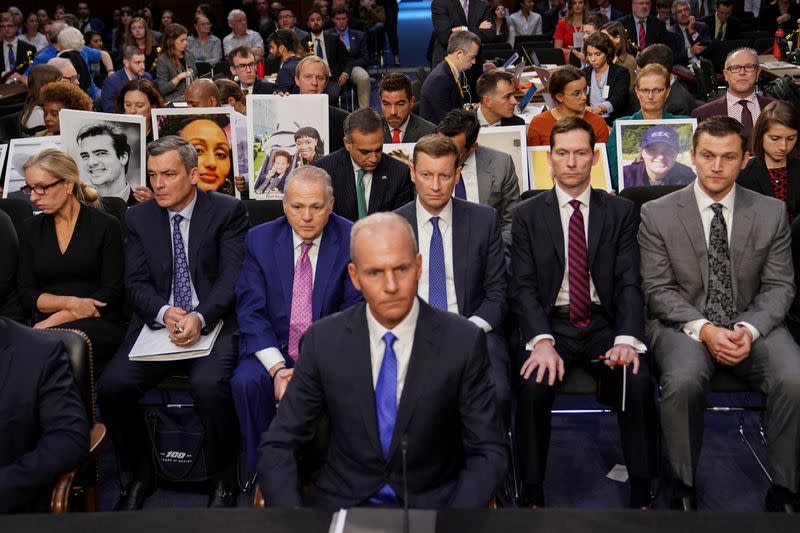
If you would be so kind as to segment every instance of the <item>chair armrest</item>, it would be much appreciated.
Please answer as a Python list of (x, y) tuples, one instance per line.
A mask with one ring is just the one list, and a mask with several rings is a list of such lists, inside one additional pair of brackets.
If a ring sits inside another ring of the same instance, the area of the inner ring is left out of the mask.
[(253, 504), (253, 508), (265, 508), (266, 504), (265, 499), (261, 490), (257, 484), (256, 489), (254, 493)]
[(90, 441), (89, 454), (87, 458), (82, 464), (58, 477), (51, 498), (51, 512), (52, 514), (69, 512), (69, 501), (73, 485), (75, 478), (80, 471), (97, 460), (104, 444), (107, 438), (107, 430), (103, 423), (97, 423), (90, 429)]

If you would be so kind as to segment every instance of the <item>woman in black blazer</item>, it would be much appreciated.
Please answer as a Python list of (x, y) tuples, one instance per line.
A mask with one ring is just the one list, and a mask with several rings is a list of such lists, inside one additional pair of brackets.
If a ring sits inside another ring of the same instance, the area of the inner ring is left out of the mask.
[(587, 38), (585, 44), (585, 56), (590, 65), (583, 69), (589, 91), (586, 109), (602, 116), (610, 126), (616, 118), (623, 115), (627, 107), (630, 87), (630, 74), (625, 67), (613, 64), (616, 50), (615, 45), (608, 36), (598, 31)]
[(763, 108), (755, 125), (752, 138), (754, 156), (739, 176), (737, 182), (741, 186), (784, 201), (787, 207), (790, 222), (794, 220), (800, 207), (800, 163), (797, 140), (800, 129), (800, 112), (787, 102), (775, 100)]

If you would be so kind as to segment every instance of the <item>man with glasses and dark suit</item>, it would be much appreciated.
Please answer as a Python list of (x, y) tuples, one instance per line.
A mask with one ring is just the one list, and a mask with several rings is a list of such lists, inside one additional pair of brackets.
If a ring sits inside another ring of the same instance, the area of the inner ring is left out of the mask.
[(466, 31), (459, 31), (452, 34), (448, 43), (447, 54), (443, 61), (436, 65), (424, 81), (420, 91), (420, 117), (436, 125), (452, 109), (460, 108), (471, 100), (465, 73), (475, 63), (481, 43), (480, 39), (473, 33)]

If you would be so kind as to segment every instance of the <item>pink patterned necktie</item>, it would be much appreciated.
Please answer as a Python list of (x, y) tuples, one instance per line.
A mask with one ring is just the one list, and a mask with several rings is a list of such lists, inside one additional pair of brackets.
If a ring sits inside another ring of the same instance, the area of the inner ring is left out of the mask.
[(311, 263), (308, 253), (312, 245), (311, 243), (301, 243), (301, 254), (295, 266), (294, 274), (289, 332), (289, 356), (296, 361), (299, 355), (299, 339), (312, 323), (312, 286), (313, 276)]

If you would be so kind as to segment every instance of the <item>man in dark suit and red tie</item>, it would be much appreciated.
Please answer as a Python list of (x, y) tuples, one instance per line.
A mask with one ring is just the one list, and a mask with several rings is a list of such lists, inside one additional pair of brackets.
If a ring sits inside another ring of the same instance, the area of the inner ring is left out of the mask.
[[(573, 367), (584, 367), (595, 379), (610, 380), (614, 372), (628, 372), (622, 365), (633, 367), (628, 374), (625, 409), (618, 413), (623, 453), (631, 485), (630, 508), (642, 508), (650, 506), (650, 482), (655, 473), (655, 437), (656, 415), (652, 384), (647, 364), (639, 358), (645, 352), (644, 309), (637, 242), (638, 212), (633, 202), (590, 188), (590, 170), (600, 155), (595, 151), (593, 128), (583, 119), (573, 117), (559, 120), (551, 131), (549, 159), (555, 184), (552, 190), (521, 203), (514, 212), (512, 227), (510, 306), (516, 313), (525, 348), (520, 370), (521, 381), (516, 422), (517, 447), (523, 486), (522, 504), (539, 508), (545, 504), (543, 487), (551, 426), (551, 408), (558, 384)], [(594, 362), (600, 355), (605, 359), (601, 362)]]
[(231, 382), (234, 402), (239, 419), (246, 451), (248, 472), (256, 472), (256, 455), (261, 436), (275, 416), (276, 402), (280, 402), (292, 375), (299, 352), (299, 339), (313, 321), (345, 309), (362, 300), (360, 293), (354, 289), (348, 275), (351, 222), (332, 213), (334, 200), (330, 176), (323, 170), (310, 165), (294, 170), (287, 179), (283, 198), (284, 216), (251, 229), (246, 240), (244, 261), (236, 288), (238, 321), (240, 330), (240, 359)]
[(678, 51), (677, 40), (674, 35), (668, 31), (665, 24), (655, 14), (651, 12), (652, 0), (632, 0), (631, 5), (631, 14), (625, 16), (618, 20), (625, 26), (629, 40), (635, 44), (640, 51), (652, 44), (661, 43), (668, 45), (677, 56)]
[[(463, 317), (431, 307), (417, 297), (422, 263), (411, 226), (401, 216), (391, 213), (377, 213), (357, 222), (352, 231), (349, 273), (355, 287), (363, 292), (366, 302), (316, 322), (305, 332), (292, 380), (260, 448), (259, 472), (265, 500), (275, 507), (296, 507), (305, 504), (333, 510), (362, 505), (407, 505), (414, 508), (485, 508), (504, 476), (508, 458), (502, 436), (483, 331)], [(298, 454), (314, 437), (314, 422), (323, 410), (330, 418), (330, 441), (319, 476), (303, 494), (298, 477)], [(408, 490), (407, 502), (402, 502), (404, 484)]]

